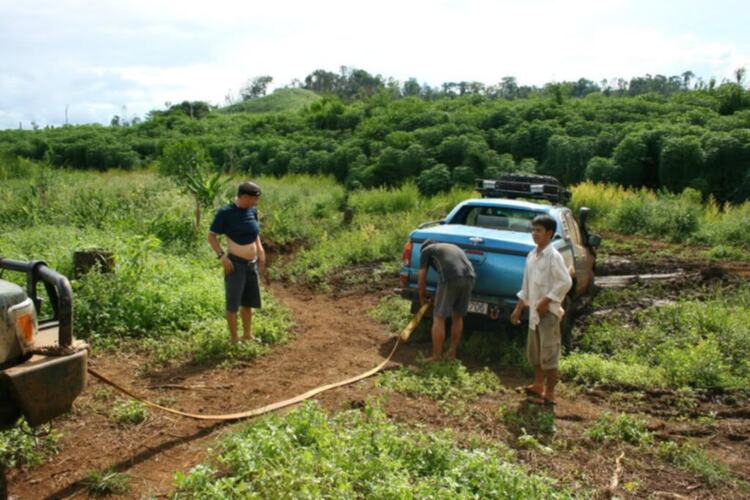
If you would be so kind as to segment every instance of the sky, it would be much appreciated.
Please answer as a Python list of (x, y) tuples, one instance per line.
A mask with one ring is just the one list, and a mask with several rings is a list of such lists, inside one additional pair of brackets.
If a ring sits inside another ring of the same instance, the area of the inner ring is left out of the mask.
[(434, 86), (446, 81), (478, 81), (492, 85), (506, 76), (515, 76), (520, 84), (535, 85), (584, 77), (594, 81), (651, 74), (678, 75), (689, 69), (702, 78), (732, 79), (735, 68), (750, 67), (750, 11), (744, 1), (567, 0), (464, 0), (296, 1), (159, 0), (0, 0), (0, 129), (88, 122), (108, 124), (115, 114), (128, 120), (185, 100), (201, 100), (220, 105), (252, 76), (271, 75), (279, 88), (320, 68), (337, 72), (340, 66), (355, 67), (403, 81), (411, 77)]

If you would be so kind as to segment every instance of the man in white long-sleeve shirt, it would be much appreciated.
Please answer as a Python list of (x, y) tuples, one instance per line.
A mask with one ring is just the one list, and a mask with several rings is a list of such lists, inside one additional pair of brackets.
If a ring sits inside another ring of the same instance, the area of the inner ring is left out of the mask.
[(559, 378), (559, 364), (561, 344), (560, 322), (565, 313), (561, 305), (572, 284), (572, 280), (562, 257), (558, 251), (550, 244), (556, 229), (556, 221), (548, 215), (539, 215), (532, 222), (532, 236), (537, 247), (528, 254), (525, 268), (522, 288), (517, 295), (519, 300), (511, 316), (511, 322), (515, 325), (520, 324), (521, 314), (526, 306), (530, 306), (527, 345), (527, 357), (535, 372), (535, 383), (525, 388), (526, 392), (533, 396), (541, 398), (544, 403), (555, 404), (554, 390)]

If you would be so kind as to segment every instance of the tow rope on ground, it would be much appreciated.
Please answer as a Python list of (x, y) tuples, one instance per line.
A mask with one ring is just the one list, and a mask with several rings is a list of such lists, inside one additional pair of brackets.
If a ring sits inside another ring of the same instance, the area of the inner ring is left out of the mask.
[(337, 382), (317, 387), (297, 396), (254, 409), (236, 413), (215, 415), (197, 414), (182, 411), (160, 405), (139, 396), (109, 379), (91, 368), (87, 370), (91, 375), (130, 397), (147, 405), (160, 410), (192, 419), (222, 421), (237, 420), (257, 416), (304, 401), (320, 393), (365, 379), (381, 371), (392, 358), (401, 344), (406, 342), (423, 318), (430, 304), (425, 304), (417, 312), (400, 334), (387, 358), (375, 367), (356, 376)]

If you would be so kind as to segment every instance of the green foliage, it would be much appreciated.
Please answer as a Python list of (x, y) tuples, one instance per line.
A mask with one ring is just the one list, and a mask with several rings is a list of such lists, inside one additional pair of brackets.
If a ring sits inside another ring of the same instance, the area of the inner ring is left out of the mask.
[(410, 311), (411, 303), (398, 296), (389, 296), (381, 299), (376, 307), (370, 311), (370, 314), (375, 320), (387, 325), (392, 332), (397, 333), (401, 331), (408, 323), (412, 316)]
[(306, 89), (293, 88), (291, 89), (284, 88), (274, 90), (273, 94), (258, 98), (235, 103), (220, 109), (220, 111), (228, 113), (256, 113), (279, 112), (292, 112), (301, 110), (320, 99), (320, 96)]
[(442, 164), (438, 164), (422, 172), (417, 179), (417, 186), (421, 194), (425, 196), (430, 196), (449, 190), (452, 184), (450, 171), (446, 165)]
[[(118, 345), (125, 339), (158, 340), (147, 355), (155, 355), (157, 364), (170, 364), (169, 356), (202, 364), (219, 363), (251, 358), (264, 351), (260, 345), (228, 346), (224, 313), (223, 283), (221, 270), (204, 239), (210, 221), (204, 221), (197, 230), (191, 222), (193, 207), (191, 200), (169, 181), (150, 172), (110, 172), (103, 174), (57, 171), (46, 178), (32, 177), (34, 184), (47, 183), (46, 196), (42, 198), (40, 190), (32, 191), (26, 178), (8, 180), (0, 191), (0, 217), (0, 255), (23, 260), (41, 259), (71, 279), (74, 290), (74, 332), (97, 348)], [(297, 220), (263, 218), (264, 205), (260, 208), (264, 234), (278, 236), (282, 245), (298, 238), (311, 238), (319, 228), (310, 223), (300, 224), (300, 219), (309, 221), (322, 214), (314, 208), (322, 200), (333, 208), (340, 198), (341, 188), (324, 179), (290, 178), (286, 186), (275, 180), (261, 181), (271, 206), (285, 217), (297, 217)], [(275, 302), (270, 294), (264, 292), (264, 309), (255, 315), (255, 330), (265, 344), (284, 340), (289, 326), (288, 313)], [(113, 253), (116, 263), (114, 272), (106, 274), (92, 273), (73, 279), (72, 253), (85, 248), (105, 248)], [(5, 275), (12, 279), (15, 273)]]
[(515, 409), (512, 409), (506, 405), (501, 405), (498, 410), (498, 417), (508, 429), (513, 434), (519, 439), (523, 436), (531, 435), (545, 438), (549, 437), (555, 433), (555, 417), (554, 413), (537, 404), (524, 404)]
[(591, 223), (593, 227), (613, 230), (625, 234), (638, 234), (677, 242), (686, 241), (716, 245), (737, 245), (750, 247), (750, 202), (735, 206), (727, 204), (720, 207), (711, 199), (706, 203), (702, 203), (700, 194), (694, 189), (686, 188), (679, 194), (672, 194), (664, 192), (655, 193), (644, 189), (636, 190), (626, 189), (617, 186), (585, 182), (573, 188), (572, 207), (576, 209), (585, 206), (591, 208)]
[(165, 366), (180, 362), (190, 362), (195, 364), (212, 366), (217, 365), (229, 366), (241, 361), (248, 361), (266, 352), (268, 345), (286, 342), (292, 324), (288, 310), (282, 306), (265, 290), (261, 290), (263, 307), (253, 312), (253, 335), (257, 341), (231, 343), (224, 318), (218, 315), (211, 319), (204, 320), (192, 325), (190, 329), (173, 332), (169, 335), (160, 337), (152, 336), (139, 341), (133, 348), (142, 349), (153, 354), (153, 364), (160, 366)]
[(598, 418), (594, 424), (588, 431), (588, 437), (594, 441), (610, 443), (627, 443), (636, 446), (647, 446), (651, 444), (653, 440), (652, 434), (646, 429), (646, 425), (644, 421), (638, 418), (622, 413), (614, 416), (606, 412)]
[(94, 470), (88, 473), (82, 482), (91, 496), (123, 495), (129, 491), (129, 486), (130, 476), (110, 469), (105, 470)]
[[(366, 71), (348, 68), (339, 74), (318, 70), (305, 79), (304, 88), (278, 89), (271, 95), (216, 109), (203, 102), (183, 102), (162, 110), (153, 110), (142, 123), (103, 127), (95, 125), (61, 127), (30, 131), (10, 130), (0, 132), (0, 155), (43, 161), (57, 167), (104, 170), (116, 167), (127, 169), (158, 162), (169, 176), (202, 164), (212, 164), (226, 171), (279, 176), (291, 173), (331, 175), (349, 187), (399, 186), (402, 182), (422, 178), (419, 189), (427, 195), (445, 189), (448, 180), (467, 184), (470, 170), (477, 176), (516, 171), (550, 173), (571, 184), (586, 178), (678, 192), (685, 187), (696, 187), (705, 198), (712, 192), (720, 202), (743, 202), (750, 194), (746, 167), (750, 154), (750, 93), (734, 83), (690, 89), (678, 83), (682, 78), (634, 77), (628, 89), (601, 88), (585, 79), (537, 88), (516, 85), (512, 76), (494, 87), (473, 82), (446, 83), (440, 90), (411, 81), (402, 88)], [(439, 163), (454, 173), (455, 180), (442, 169), (434, 170)], [(606, 164), (599, 161), (589, 164), (593, 157), (609, 160)]]
[(509, 451), (499, 447), (458, 446), (451, 434), (415, 432), (388, 422), (381, 410), (367, 406), (364, 411), (347, 411), (330, 418), (314, 404), (308, 403), (284, 417), (274, 416), (255, 422), (224, 441), (212, 463), (196, 466), (187, 474), (178, 473), (176, 477), (177, 498), (221, 498), (232, 497), (255, 498), (279, 497), (394, 498), (567, 498), (572, 494), (557, 487), (547, 478), (531, 473), (509, 461)]
[(574, 353), (562, 360), (561, 371), (564, 377), (585, 384), (616, 382), (636, 386), (654, 386), (712, 388), (745, 388), (750, 381), (750, 289), (742, 287), (734, 292), (715, 291), (705, 300), (681, 300), (673, 304), (649, 308), (635, 314), (635, 327), (623, 320), (613, 320), (590, 324), (584, 331), (580, 341), (580, 348), (588, 353)]
[(729, 483), (734, 483), (734, 478), (727, 466), (716, 460), (709, 457), (706, 452), (694, 445), (686, 443), (684, 444), (679, 444), (669, 441), (659, 443), (658, 453), (661, 458), (667, 462), (700, 477), (711, 486), (714, 487)]
[(481, 395), (500, 390), (500, 382), (497, 376), (486, 368), (480, 371), (471, 373), (459, 361), (440, 361), (442, 362), (426, 363), (416, 372), (403, 368), (393, 371), (385, 372), (378, 377), (378, 384), (382, 387), (410, 394), (426, 395), (435, 400), (443, 400), (460, 399), (471, 400)]
[(111, 409), (109, 417), (115, 423), (121, 425), (136, 425), (145, 421), (148, 415), (148, 409), (145, 404), (135, 400), (129, 399), (125, 400), (118, 400)]
[(201, 144), (194, 140), (184, 140), (169, 144), (165, 148), (161, 159), (159, 163), (159, 173), (174, 180), (179, 185), (184, 186), (188, 184), (191, 177), (205, 175), (210, 169), (210, 160), (205, 149)]
[(0, 431), (0, 468), (12, 468), (22, 466), (34, 467), (43, 463), (47, 457), (57, 452), (59, 442), (62, 434), (48, 426), (32, 429), (24, 419), (19, 419), (15, 426), (8, 430)]

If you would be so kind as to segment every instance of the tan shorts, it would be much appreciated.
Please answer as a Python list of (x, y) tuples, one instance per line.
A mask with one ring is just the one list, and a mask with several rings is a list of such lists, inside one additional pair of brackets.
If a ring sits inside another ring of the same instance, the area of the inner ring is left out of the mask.
[(529, 329), (527, 340), (527, 356), (529, 363), (533, 366), (540, 366), (544, 370), (557, 369), (559, 365), (561, 346), (560, 321), (558, 317), (552, 313), (548, 313), (541, 318), (535, 330)]

